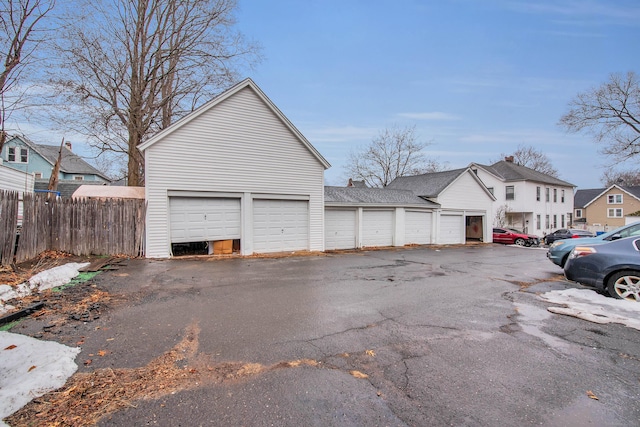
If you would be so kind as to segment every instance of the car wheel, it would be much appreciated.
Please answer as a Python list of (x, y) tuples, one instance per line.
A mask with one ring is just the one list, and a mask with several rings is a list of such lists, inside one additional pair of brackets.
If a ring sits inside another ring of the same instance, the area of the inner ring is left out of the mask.
[(514, 244), (518, 245), (519, 246), (524, 246), (525, 244), (525, 240), (521, 238), (517, 238), (514, 242)]
[(625, 270), (614, 274), (607, 280), (607, 292), (613, 297), (619, 299), (625, 299), (631, 301), (640, 302), (640, 272), (635, 271)]

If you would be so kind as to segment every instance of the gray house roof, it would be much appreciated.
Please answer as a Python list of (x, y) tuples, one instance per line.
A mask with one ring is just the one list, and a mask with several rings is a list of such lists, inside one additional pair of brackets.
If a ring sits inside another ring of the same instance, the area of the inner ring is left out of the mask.
[(397, 206), (413, 206), (429, 208), (438, 208), (440, 205), (420, 198), (410, 191), (385, 188), (342, 187), (326, 186), (324, 188), (325, 205), (371, 205), (380, 206), (384, 205)]
[(575, 187), (573, 184), (529, 168), (510, 161), (503, 160), (489, 166), (475, 163), (475, 165), (484, 169), (502, 179), (505, 181), (533, 181), (551, 185)]
[[(607, 188), (592, 189), (584, 190), (578, 190), (586, 193), (580, 197), (585, 197), (584, 204), (579, 205), (581, 206), (576, 205), (576, 199), (574, 196), (574, 207), (586, 207), (606, 192), (614, 188), (618, 188), (618, 189), (627, 193), (640, 200), (640, 186), (635, 186), (631, 187), (621, 186), (614, 184)], [(587, 197), (591, 197), (588, 200)], [(581, 202), (583, 201), (581, 198)]]
[(597, 197), (607, 189), (605, 188), (598, 188), (594, 189), (581, 189), (576, 191), (574, 197), (574, 208), (578, 209), (583, 208)]
[[(73, 194), (80, 186), (85, 185), (105, 185), (105, 183), (98, 181), (86, 181), (64, 180), (60, 180), (57, 185), (57, 190), (62, 198), (70, 198)], [(49, 180), (36, 180), (34, 186), (34, 190), (47, 191), (49, 182)]]
[(399, 177), (387, 185), (386, 189), (399, 189), (410, 190), (414, 194), (421, 197), (436, 197), (457, 178), (469, 168), (463, 168), (448, 171), (428, 173), (412, 176)]

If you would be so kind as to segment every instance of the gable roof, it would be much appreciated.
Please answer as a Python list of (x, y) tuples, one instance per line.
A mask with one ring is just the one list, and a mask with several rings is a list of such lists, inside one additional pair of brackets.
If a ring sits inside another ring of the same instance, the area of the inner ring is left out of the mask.
[[(62, 155), (60, 169), (61, 172), (69, 174), (97, 175), (107, 181), (111, 181), (103, 173), (91, 165), (82, 158), (74, 153), (64, 145), (62, 148)], [(25, 137), (17, 135), (10, 139), (18, 139), (38, 154), (53, 167), (57, 161), (60, 148), (59, 146), (36, 144)]]
[(447, 171), (426, 173), (419, 175), (399, 177), (388, 184), (386, 188), (397, 189), (403, 189), (412, 191), (417, 196), (428, 198), (433, 198), (439, 195), (460, 177), (465, 173), (469, 173), (491, 198), (495, 198), (477, 176), (468, 168), (455, 169)]
[(420, 198), (410, 191), (406, 190), (397, 190), (386, 188), (348, 187), (324, 186), (325, 205), (370, 205), (413, 206), (431, 208), (437, 208), (441, 205)]
[(245, 88), (250, 88), (278, 118), (297, 138), (327, 170), (331, 165), (328, 162), (276, 106), (250, 78), (245, 79), (215, 97), (211, 100), (192, 112), (156, 134), (148, 140), (138, 146), (139, 151), (143, 151), (169, 135), (175, 131), (216, 106)]
[(551, 185), (575, 187), (573, 184), (543, 173), (537, 171), (527, 167), (513, 162), (503, 160), (489, 166), (476, 163), (472, 163), (470, 166), (474, 165), (481, 168), (506, 182), (513, 181), (533, 181)]
[[(102, 182), (96, 181), (86, 181), (64, 180), (60, 180), (57, 185), (57, 189), (56, 190), (62, 198), (68, 198), (72, 197), (73, 193), (81, 186), (85, 185), (98, 186), (105, 186), (106, 184)], [(49, 180), (36, 180), (34, 186), (34, 190), (38, 190), (35, 192), (43, 192), (48, 191)]]
[(575, 191), (574, 198), (574, 209), (578, 209), (583, 208), (590, 203), (606, 190), (605, 188), (598, 188), (594, 189), (580, 189)]
[(594, 197), (583, 206), (585, 208), (599, 198), (609, 191), (615, 188), (626, 193), (631, 196), (640, 201), (640, 186), (630, 187), (624, 187), (614, 184), (609, 187), (605, 189), (593, 189), (596, 190), (603, 190)]

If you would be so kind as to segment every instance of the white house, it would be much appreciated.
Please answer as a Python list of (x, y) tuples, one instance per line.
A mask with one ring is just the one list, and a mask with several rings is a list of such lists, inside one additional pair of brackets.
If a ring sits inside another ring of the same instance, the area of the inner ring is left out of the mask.
[(330, 250), (382, 246), (402, 246), (410, 244), (434, 244), (437, 233), (435, 229), (434, 212), (440, 206), (416, 196), (410, 191), (401, 190), (360, 187), (354, 185), (347, 187), (325, 187), (325, 249)]
[(464, 168), (449, 171), (430, 173), (414, 176), (398, 177), (385, 188), (409, 190), (421, 198), (439, 205), (439, 208), (434, 210), (433, 216), (434, 232), (433, 243), (444, 244), (457, 244), (464, 243), (468, 240), (476, 240), (488, 242), (492, 242), (492, 208), (495, 198), (489, 190), (472, 170), (468, 168)]
[(493, 221), (495, 226), (506, 226), (515, 228), (531, 234), (543, 235), (553, 231), (558, 228), (564, 228), (571, 224), (574, 198), (573, 193), (575, 186), (570, 183), (515, 163), (511, 155), (503, 160), (489, 166), (476, 163), (472, 163), (469, 167), (495, 196)]
[(147, 257), (168, 257), (172, 255), (172, 245), (187, 242), (233, 241), (241, 254), (303, 250), (324, 251), (324, 172), (330, 165), (250, 78), (231, 88), (139, 146), (145, 157), (145, 195), (147, 200), (146, 253)]

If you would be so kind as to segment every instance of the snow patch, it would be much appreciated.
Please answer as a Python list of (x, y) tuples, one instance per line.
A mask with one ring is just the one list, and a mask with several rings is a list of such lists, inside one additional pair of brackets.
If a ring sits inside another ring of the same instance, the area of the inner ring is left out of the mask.
[(17, 411), (33, 399), (63, 386), (69, 377), (75, 373), (78, 367), (74, 360), (81, 349), (69, 347), (55, 342), (44, 341), (18, 334), (0, 331), (0, 360), (2, 360), (0, 367), (0, 426), (8, 426), (1, 420)]
[(601, 324), (608, 323), (618, 323), (634, 329), (640, 330), (640, 303), (636, 303), (607, 297), (592, 290), (580, 289), (566, 289), (546, 292), (539, 297), (548, 302), (562, 305), (565, 307), (559, 307), (553, 306), (546, 308), (553, 313), (567, 315), (575, 317), (592, 322)]

